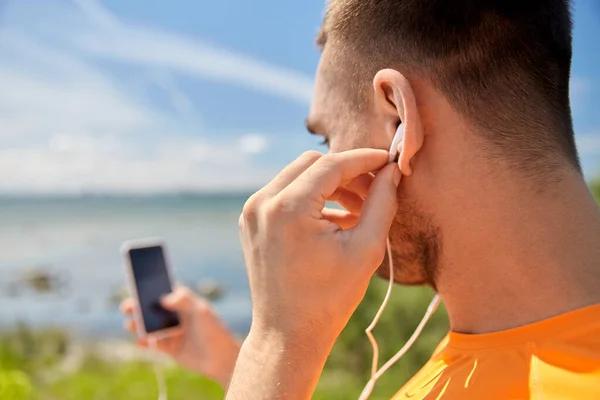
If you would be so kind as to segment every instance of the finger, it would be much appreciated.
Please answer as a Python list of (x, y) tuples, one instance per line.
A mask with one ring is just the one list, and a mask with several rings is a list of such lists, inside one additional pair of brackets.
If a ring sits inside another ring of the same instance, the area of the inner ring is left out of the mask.
[(308, 151), (299, 156), (298, 158), (288, 165), (270, 182), (257, 193), (258, 196), (273, 197), (279, 193), (319, 159), (324, 155), (322, 153), (315, 151)]
[(166, 353), (171, 353), (172, 350), (174, 346), (172, 345), (172, 341), (168, 338), (162, 338), (158, 340), (149, 348), (153, 348), (155, 350)]
[(132, 320), (127, 320), (124, 324), (124, 326), (125, 330), (132, 333), (136, 333), (137, 331), (137, 323), (134, 321), (136, 320), (130, 319)]
[(137, 344), (142, 347), (148, 348), (152, 348), (157, 350), (168, 354), (172, 354), (175, 352), (178, 345), (178, 341), (180, 341), (183, 334), (182, 332), (173, 332), (169, 336), (160, 338), (151, 345), (147, 336), (141, 337), (137, 339)]
[(167, 336), (159, 339), (156, 341), (155, 346), (156, 350), (167, 353), (171, 353), (175, 347), (174, 340), (171, 336)]
[[(398, 199), (397, 198), (397, 187), (401, 178), (401, 174), (397, 164), (394, 163), (387, 166), (375, 177), (363, 206), (362, 212), (354, 229), (345, 232), (351, 232), (353, 245), (360, 242), (365, 243), (380, 243), (385, 244), (386, 239), (390, 228), (397, 210)], [(386, 246), (382, 246), (383, 252)]]
[(198, 311), (204, 313), (208, 312), (213, 313), (213, 310), (212, 305), (210, 301), (204, 298), (199, 297), (196, 301), (196, 307)]
[(121, 304), (120, 305), (120, 310), (123, 314), (127, 315), (132, 314), (134, 310), (136, 305), (134, 300), (132, 298), (128, 298), (124, 300), (123, 300)]
[(163, 352), (168, 352), (169, 348), (168, 349), (168, 344), (164, 342), (164, 339), (161, 339), (157, 340), (152, 344), (150, 344), (150, 339), (149, 341), (148, 337), (144, 336), (137, 339), (137, 342), (138, 346), (145, 348), (156, 350)]
[(359, 195), (344, 188), (338, 188), (327, 200), (331, 202), (336, 202), (348, 211), (354, 214), (360, 214), (364, 201)]
[(165, 308), (169, 310), (174, 311), (184, 312), (191, 311), (195, 306), (197, 298), (189, 288), (183, 287), (178, 287), (171, 293), (161, 299), (161, 305)]
[[(279, 196), (301, 200), (308, 207), (313, 207), (318, 204), (319, 210), (323, 208), (325, 201), (334, 193), (336, 189), (349, 183), (358, 176), (381, 169), (387, 162), (388, 154), (385, 150), (367, 149), (357, 149), (340, 153), (332, 154), (322, 157), (301, 174), (299, 178), (289, 185), (281, 192)], [(309, 198), (316, 201), (307, 201)]]
[(353, 212), (351, 213), (359, 214), (370, 186), (374, 178), (372, 174), (362, 174), (353, 180), (342, 188), (338, 188), (331, 197), (326, 200), (338, 203), (347, 210)]
[(353, 180), (344, 187), (354, 193), (355, 193), (364, 199), (367, 195), (371, 184), (374, 178), (373, 174), (362, 174)]
[(358, 220), (358, 216), (351, 213), (347, 211), (328, 208), (322, 209), (323, 218), (329, 221), (338, 225), (342, 229), (349, 229), (353, 228), (356, 224)]

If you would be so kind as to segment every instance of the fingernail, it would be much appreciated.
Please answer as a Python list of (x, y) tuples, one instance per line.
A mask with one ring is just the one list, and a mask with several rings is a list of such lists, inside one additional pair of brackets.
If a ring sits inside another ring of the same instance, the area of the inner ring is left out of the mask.
[(393, 181), (395, 186), (398, 187), (401, 180), (402, 174), (399, 168), (395, 168), (394, 170), (393, 177)]

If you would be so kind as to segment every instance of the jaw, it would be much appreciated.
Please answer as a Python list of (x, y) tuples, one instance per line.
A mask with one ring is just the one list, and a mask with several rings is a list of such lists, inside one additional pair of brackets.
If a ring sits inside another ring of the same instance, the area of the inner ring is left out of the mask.
[[(406, 269), (394, 262), (394, 283), (405, 286), (428, 286), (435, 287), (428, 277), (417, 269)], [(385, 280), (389, 280), (390, 276), (390, 268), (387, 253), (383, 262), (377, 270), (375, 275)]]

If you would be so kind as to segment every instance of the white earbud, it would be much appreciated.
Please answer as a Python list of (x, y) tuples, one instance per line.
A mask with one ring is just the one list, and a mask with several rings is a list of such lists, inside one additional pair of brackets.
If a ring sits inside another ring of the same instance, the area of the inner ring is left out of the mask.
[(401, 144), (404, 138), (404, 126), (401, 122), (397, 129), (390, 148), (388, 162), (391, 163), (395, 161), (396, 157), (397, 157), (401, 147)]

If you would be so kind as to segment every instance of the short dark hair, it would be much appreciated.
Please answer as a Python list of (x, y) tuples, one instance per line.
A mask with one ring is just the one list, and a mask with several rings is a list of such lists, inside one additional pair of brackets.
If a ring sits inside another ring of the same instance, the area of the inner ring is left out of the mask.
[(336, 51), (361, 82), (354, 92), (363, 97), (376, 71), (382, 68), (399, 68), (427, 78), (450, 102), (455, 109), (476, 127), (488, 141), (490, 150), (527, 169), (549, 172), (566, 161), (581, 172), (574, 136), (569, 97), (569, 86), (572, 51), (572, 24), (569, 0), (329, 0), (324, 23), (317, 42), (335, 42)]

